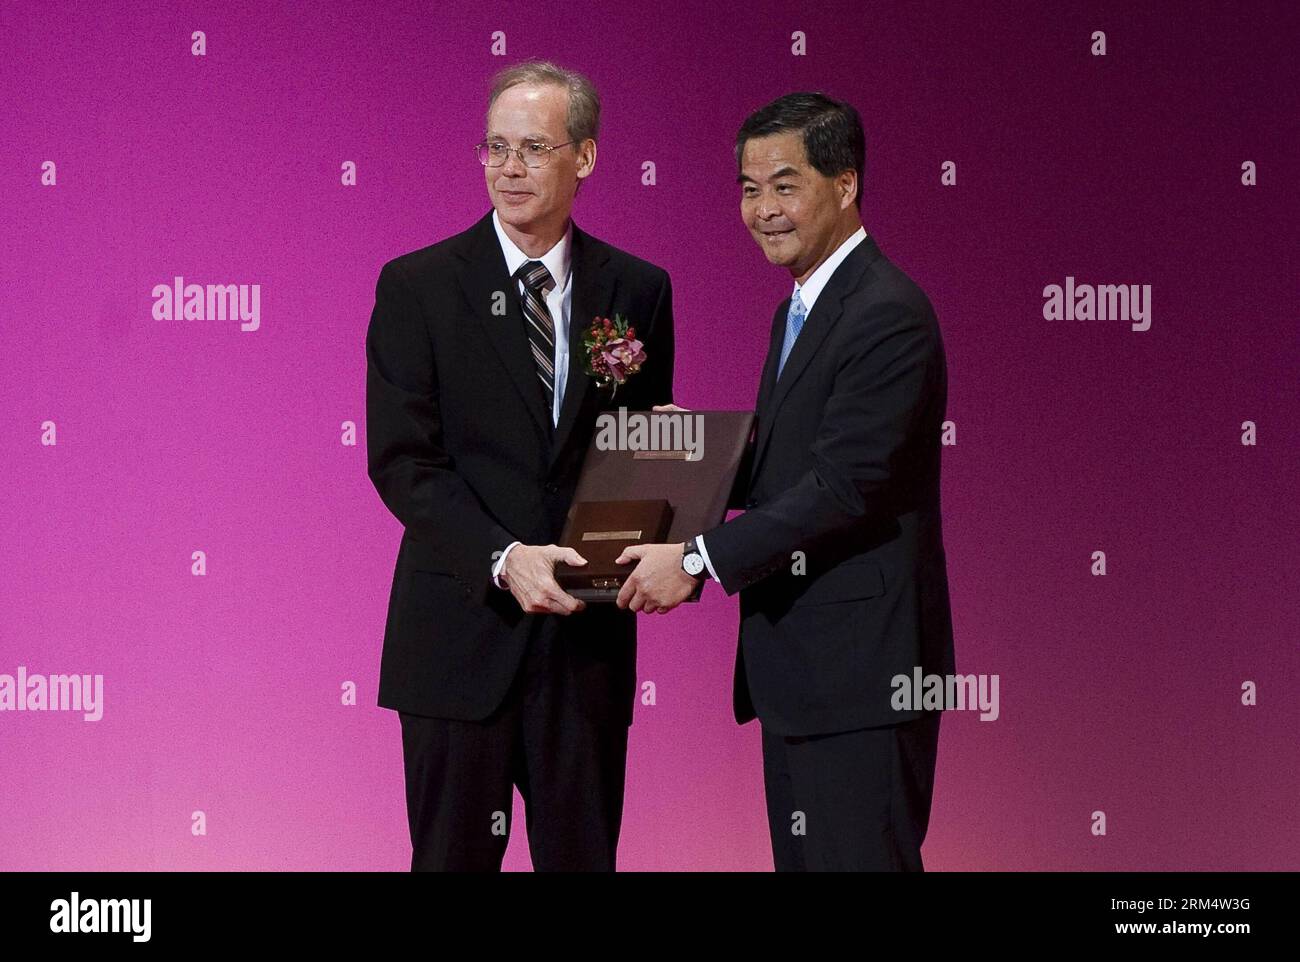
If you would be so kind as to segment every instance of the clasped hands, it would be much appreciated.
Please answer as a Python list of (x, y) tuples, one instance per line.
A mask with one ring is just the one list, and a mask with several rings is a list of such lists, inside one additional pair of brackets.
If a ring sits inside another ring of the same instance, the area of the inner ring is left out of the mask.
[[(622, 586), (616, 600), (618, 607), (644, 613), (666, 613), (681, 604), (695, 589), (698, 580), (682, 570), (683, 544), (641, 544), (628, 546), (616, 560), (616, 564), (626, 564), (635, 560), (637, 564)], [(575, 549), (553, 545), (537, 546), (517, 545), (509, 554), (502, 572), (506, 583), (523, 611), (530, 613), (551, 613), (565, 615), (586, 609), (586, 603), (564, 592), (554, 580), (554, 565), (560, 561), (579, 566), (587, 562)], [(654, 411), (688, 411), (674, 404), (653, 406)]]

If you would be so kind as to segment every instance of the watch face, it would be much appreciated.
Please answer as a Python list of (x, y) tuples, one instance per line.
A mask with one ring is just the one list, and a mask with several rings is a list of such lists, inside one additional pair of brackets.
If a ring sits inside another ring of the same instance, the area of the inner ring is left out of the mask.
[(693, 553), (685, 555), (683, 562), (683, 566), (686, 572), (693, 576), (700, 574), (704, 569), (704, 563), (702, 557), (698, 554)]

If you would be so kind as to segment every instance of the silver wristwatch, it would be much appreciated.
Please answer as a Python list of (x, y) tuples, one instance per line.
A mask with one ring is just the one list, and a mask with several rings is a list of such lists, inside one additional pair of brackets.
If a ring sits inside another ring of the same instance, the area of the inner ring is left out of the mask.
[(689, 575), (696, 578), (701, 577), (705, 570), (705, 563), (698, 545), (698, 536), (683, 544), (683, 556), (681, 564), (682, 569)]

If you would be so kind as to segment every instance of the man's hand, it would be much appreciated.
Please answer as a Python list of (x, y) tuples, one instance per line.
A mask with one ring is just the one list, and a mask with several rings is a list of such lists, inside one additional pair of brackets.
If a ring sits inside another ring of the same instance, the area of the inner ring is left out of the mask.
[(638, 563), (621, 588), (616, 603), (620, 608), (630, 608), (633, 612), (665, 613), (676, 607), (690, 595), (698, 581), (681, 568), (684, 545), (679, 544), (650, 544), (632, 545), (625, 549), (615, 563), (624, 564), (637, 559)]
[(554, 579), (554, 565), (561, 561), (575, 565), (584, 565), (588, 562), (575, 549), (553, 545), (533, 546), (520, 544), (512, 548), (506, 558), (501, 576), (523, 611), (529, 613), (549, 613), (565, 615), (584, 610), (586, 606), (584, 602), (566, 593)]
[(666, 405), (652, 405), (652, 411), (659, 412), (667, 412), (676, 411), (687, 412), (691, 410), (674, 404), (668, 404)]

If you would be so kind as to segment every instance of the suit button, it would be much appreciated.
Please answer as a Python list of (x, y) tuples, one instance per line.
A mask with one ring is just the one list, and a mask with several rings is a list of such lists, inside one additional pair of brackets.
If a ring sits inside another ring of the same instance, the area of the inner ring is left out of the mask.
[(751, 510), (757, 507), (757, 501), (753, 499), (750, 499), (745, 502), (745, 506), (746, 510)]
[(558, 490), (558, 485), (552, 482), (547, 482), (544, 487), (548, 493), (556, 493)]

